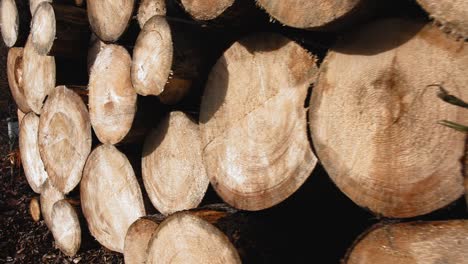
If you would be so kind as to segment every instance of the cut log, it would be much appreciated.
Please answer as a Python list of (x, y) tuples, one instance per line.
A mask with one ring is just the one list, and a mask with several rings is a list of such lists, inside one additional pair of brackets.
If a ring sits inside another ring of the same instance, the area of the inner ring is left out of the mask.
[(73, 4), (77, 6), (83, 6), (84, 0), (29, 0), (29, 4), (31, 16), (32, 14), (33, 16), (37, 8), (40, 4), (44, 2), (51, 3), (66, 4), (68, 5)]
[(2, 0), (0, 3), (0, 25), (2, 36), (4, 42), (7, 47), (12, 47), (16, 42), (18, 37), (19, 27), (19, 17), (18, 10), (16, 5), (15, 0)]
[(27, 113), (31, 111), (31, 109), (28, 104), (26, 98), (24, 94), (23, 83), (23, 48), (16, 48), (14, 47), (9, 49), (8, 53), (7, 62), (7, 73), (8, 81), (11, 93), (18, 107), (22, 112)]
[(448, 264), (465, 263), (468, 258), (468, 253), (466, 249), (468, 246), (468, 221), (464, 220), (452, 220), (448, 221), (426, 222), (412, 222), (395, 224), (391, 224), (375, 227), (357, 241), (353, 247), (351, 247), (343, 263), (352, 264), (369, 264), (378, 263), (387, 264), (397, 263), (401, 264), (420, 263), (441, 263)]
[(137, 14), (137, 18), (140, 28), (142, 29), (147, 21), (154, 16), (165, 16), (166, 14), (166, 4), (165, 0), (141, 0), (139, 6)]
[(29, 204), (29, 212), (34, 222), (36, 222), (40, 221), (41, 217), (41, 211), (39, 199), (38, 197), (32, 197)]
[(39, 131), (39, 149), (51, 182), (63, 193), (68, 193), (78, 185), (82, 176), (82, 172), (87, 158), (91, 150), (91, 128), (89, 116), (87, 109), (80, 96), (64, 86), (58, 86), (50, 95), (44, 107), (44, 111), (40, 118)]
[(180, 212), (171, 216), (159, 225), (148, 245), (148, 257), (146, 263), (168, 263), (172, 262), (177, 263), (242, 263), (236, 249), (222, 232), (214, 226), (202, 219), (187, 212)]
[(440, 24), (442, 29), (447, 32), (455, 35), (464, 39), (468, 39), (468, 2), (463, 0), (416, 0), (426, 12), (427, 11), (432, 18), (439, 24)]
[(238, 1), (234, 0), (220, 0), (214, 1), (192, 0), (179, 0), (182, 6), (188, 14), (196, 20), (212, 20), (220, 16), (228, 9), (236, 3), (234, 2), (241, 2), (242, 0)]
[(125, 237), (124, 250), (124, 260), (126, 264), (144, 264), (147, 258), (147, 252), (148, 244), (150, 240), (153, 236), (160, 222), (151, 219), (145, 218), (141, 218), (137, 220), (129, 227)]
[(81, 232), (80, 221), (74, 207), (66, 200), (60, 200), (55, 202), (52, 208), (51, 215), (51, 227), (50, 229), (54, 238), (56, 246), (67, 256), (74, 256), (78, 251), (80, 247), (81, 243)]
[(48, 55), (72, 58), (78, 58), (82, 57), (86, 54), (90, 35), (89, 24), (87, 19), (86, 10), (73, 6), (54, 3), (43, 2), (38, 6), (31, 22), (31, 30), (32, 42), (37, 52), (41, 55)]
[(173, 112), (164, 118), (158, 127), (147, 136), (143, 150), (142, 167), (142, 173), (145, 187), (150, 198), (153, 204), (158, 211), (167, 215), (178, 211), (185, 210), (197, 207), (204, 196), (208, 186), (209, 182), (202, 160), (201, 139), (198, 124), (184, 113), (180, 112)]
[(355, 19), (369, 8), (369, 4), (373, 1), (365, 0), (343, 0), (345, 1), (329, 0), (324, 1), (314, 0), (256, 0), (257, 4), (267, 12), (272, 17), (285, 25), (297, 28), (308, 29), (335, 29), (343, 24), (347, 23)]
[(116, 42), (126, 29), (132, 16), (135, 2), (135, 0), (87, 0), (87, 10), (90, 26), (94, 33), (102, 40), (106, 42)]
[(210, 73), (201, 104), (200, 115), (204, 164), (213, 187), (226, 202), (237, 208), (248, 210), (259, 210), (270, 207), (284, 200), (296, 191), (310, 175), (317, 162), (307, 138), (307, 123), (304, 105), (310, 85), (316, 76), (317, 70), (314, 57), (296, 43), (279, 35), (271, 34), (260, 34), (239, 41), (233, 44), (218, 61)]
[(200, 78), (200, 73), (203, 63), (201, 49), (198, 45), (200, 40), (196, 39), (193, 31), (188, 31), (186, 24), (169, 23), (165, 17), (161, 16), (154, 16), (145, 25), (137, 38), (133, 54), (133, 59), (131, 72), (132, 82), (137, 93), (143, 95), (159, 95), (161, 100), (165, 103), (170, 104), (174, 104), (183, 98), (187, 93), (194, 83), (194, 79)]
[(468, 98), (468, 76), (465, 69), (468, 65), (468, 47), (466, 43), (451, 40), (433, 26), (405, 20), (394, 20), (379, 21), (347, 36), (330, 51), (322, 66), (319, 80), (313, 91), (310, 106), (310, 130), (315, 149), (324, 167), (337, 186), (357, 204), (387, 217), (412, 217), (428, 213), (445, 206), (459, 198), (463, 192), (463, 183), (461, 158), (464, 154), (466, 135), (438, 124), (440, 120), (449, 120), (463, 124), (468, 123), (468, 110), (448, 104), (437, 97), (438, 89), (427, 85), (440, 84), (452, 94), (461, 98)]
[(42, 216), (44, 220), (45, 223), (50, 230), (52, 229), (52, 210), (53, 206), (56, 202), (65, 198), (65, 195), (61, 192), (48, 180), (43, 184), (43, 189), (40, 196), (40, 203)]
[(34, 192), (41, 193), (44, 182), (47, 180), (48, 176), (39, 152), (38, 136), (39, 124), (39, 118), (35, 113), (30, 113), (25, 116), (20, 125), (19, 138), (19, 146), (22, 163), (25, 175), (29, 185)]
[(56, 74), (55, 61), (54, 57), (48, 56), (43, 56), (37, 53), (33, 45), (30, 37), (28, 37), (23, 53), (23, 89), (27, 104), (36, 114), (41, 114), (43, 104), (46, 97), (54, 90), (55, 86)]
[(130, 75), (131, 62), (131, 58), (126, 49), (120, 46), (110, 44), (101, 48), (91, 69), (89, 86), (89, 107), (91, 123), (98, 138), (102, 143), (109, 144), (115, 144), (121, 141), (131, 129), (136, 111), (137, 94), (133, 88)]
[(90, 154), (83, 173), (83, 178), (80, 187), (80, 193), (83, 212), (88, 224), (91, 233), (102, 245), (111, 250), (123, 253), (124, 248), (124, 242), (126, 233), (130, 225), (141, 216), (145, 215), (145, 210), (141, 191), (136, 178), (132, 167), (126, 156), (120, 152), (112, 145), (101, 145)]

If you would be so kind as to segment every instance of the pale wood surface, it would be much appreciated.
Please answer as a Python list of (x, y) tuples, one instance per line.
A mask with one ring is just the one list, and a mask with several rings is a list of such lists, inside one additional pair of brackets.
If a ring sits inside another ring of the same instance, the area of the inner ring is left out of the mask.
[(81, 245), (81, 231), (80, 222), (76, 211), (74, 207), (66, 200), (60, 200), (55, 202), (52, 208), (51, 214), (51, 218), (52, 224), (50, 229), (54, 238), (56, 247), (60, 249), (65, 255), (70, 256), (74, 256), (78, 251)]
[(18, 48), (14, 47), (9, 49), (8, 53), (7, 62), (7, 73), (8, 81), (11, 93), (18, 107), (22, 112), (27, 113), (31, 111), (31, 109), (28, 104), (26, 97), (24, 93), (23, 82), (23, 48)]

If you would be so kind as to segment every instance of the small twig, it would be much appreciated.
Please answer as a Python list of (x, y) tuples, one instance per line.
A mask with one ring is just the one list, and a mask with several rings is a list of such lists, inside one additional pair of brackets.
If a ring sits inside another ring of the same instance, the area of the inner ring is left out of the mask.
[(440, 124), (456, 130), (462, 132), (468, 132), (468, 126), (466, 126), (453, 122), (446, 120), (441, 120), (443, 121), (438, 121), (438, 124)]
[(440, 98), (444, 101), (453, 105), (459, 106), (464, 108), (468, 108), (468, 103), (465, 102), (461, 99), (453, 95), (451, 95), (446, 89), (445, 90), (441, 84), (432, 84), (427, 86), (428, 87), (438, 87), (439, 89), (439, 91), (437, 95)]

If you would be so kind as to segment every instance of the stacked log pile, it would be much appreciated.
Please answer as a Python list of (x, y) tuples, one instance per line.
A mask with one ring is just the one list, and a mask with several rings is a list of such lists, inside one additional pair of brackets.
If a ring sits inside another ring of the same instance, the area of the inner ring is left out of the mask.
[[(7, 62), (8, 84), (21, 116), (19, 145), (25, 175), (32, 190), (41, 196), (31, 200), (30, 211), (35, 221), (42, 219), (51, 231), (59, 249), (68, 256), (75, 255), (90, 234), (104, 247), (124, 254), (126, 263), (216, 263), (265, 262), (276, 258), (257, 253), (266, 250), (242, 241), (238, 236), (245, 236), (255, 243), (246, 230), (249, 219), (288, 200), (308, 179), (320, 163), (339, 189), (357, 205), (366, 208), (379, 217), (400, 219), (423, 216), (452, 204), (466, 192), (467, 134), (437, 123), (446, 120), (445, 124), (468, 124), (468, 111), (464, 102), (468, 97), (468, 6), (462, 1), (418, 0), (418, 9), (404, 0), (394, 9), (382, 10), (373, 1), (237, 0), (208, 1), (194, 0), (143, 0), (31, 1), (0, 0), (1, 35), (9, 50)], [(460, 263), (466, 261), (467, 225), (464, 221), (448, 220), (440, 222), (416, 222), (377, 225), (357, 240), (343, 260), (347, 263)], [(224, 204), (201, 207), (205, 198), (211, 195)]]

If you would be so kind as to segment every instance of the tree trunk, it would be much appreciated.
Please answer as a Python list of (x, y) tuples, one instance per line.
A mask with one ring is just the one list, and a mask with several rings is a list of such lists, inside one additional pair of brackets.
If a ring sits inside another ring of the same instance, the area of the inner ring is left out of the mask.
[(27, 4), (22, 0), (1, 0), (0, 5), (0, 26), (2, 37), (4, 42), (7, 47), (19, 46), (24, 46), (28, 35), (29, 30), (29, 26), (31, 18), (27, 11)]
[(98, 138), (103, 144), (115, 144), (121, 141), (128, 133), (132, 126), (136, 111), (137, 94), (133, 88), (130, 75), (131, 58), (127, 51), (123, 47), (116, 45), (105, 45), (99, 52), (91, 69), (89, 86), (89, 107), (91, 123)]
[(51, 212), (51, 225), (50, 229), (54, 238), (56, 247), (60, 249), (65, 255), (70, 256), (74, 256), (78, 251), (81, 245), (82, 234), (80, 220), (77, 213), (75, 209), (66, 199), (60, 200), (54, 203)]
[(37, 222), (41, 220), (41, 211), (39, 199), (38, 197), (32, 197), (29, 204), (29, 212), (34, 222)]
[(45, 99), (55, 87), (56, 74), (55, 61), (54, 57), (40, 55), (34, 48), (30, 36), (23, 51), (23, 89), (27, 104), (36, 114), (41, 114), (43, 103)]
[(158, 211), (164, 214), (168, 215), (178, 211), (185, 210), (197, 207), (203, 198), (207, 189), (209, 182), (205, 169), (202, 162), (201, 145), (201, 141), (198, 123), (182, 112), (172, 112), (164, 118), (156, 129), (149, 133), (145, 141), (142, 157), (142, 174), (146, 190), (153, 204)]
[(34, 192), (41, 193), (43, 185), (48, 178), (48, 175), (45, 169), (44, 164), (40, 156), (38, 140), (39, 122), (39, 117), (33, 113), (28, 113), (23, 119), (20, 125), (19, 136), (19, 146), (22, 163), (25, 175), (29, 185)]
[(39, 149), (51, 182), (56, 186), (58, 190), (64, 193), (68, 193), (78, 185), (82, 176), (82, 171), (91, 148), (91, 128), (88, 111), (81, 98), (75, 93), (64, 86), (58, 86), (50, 95), (45, 104), (43, 113), (40, 118), (39, 131)]
[(310, 85), (317, 75), (316, 59), (295, 42), (276, 34), (259, 34), (241, 40), (233, 44), (218, 61), (211, 71), (205, 89), (200, 110), (203, 158), (207, 173), (214, 188), (225, 201), (236, 208), (248, 210), (259, 210), (268, 208), (283, 201), (297, 190), (310, 175), (316, 164), (317, 160), (312, 152), (307, 135), (306, 109), (304, 105)]
[(68, 5), (44, 2), (38, 6), (31, 23), (31, 32), (33, 45), (38, 53), (42, 55), (47, 55), (71, 58), (80, 58), (86, 55), (90, 34), (89, 25), (86, 13), (84, 9)]
[(102, 245), (111, 250), (119, 252), (123, 252), (125, 235), (129, 226), (140, 217), (146, 214), (143, 202), (142, 194), (134, 173), (133, 169), (126, 156), (120, 152), (112, 145), (101, 145), (92, 152), (89, 157), (83, 172), (83, 177), (80, 187), (80, 192), (82, 209), (91, 233)]
[(440, 120), (449, 120), (463, 124), (468, 123), (467, 110), (447, 103), (437, 97), (438, 90), (430, 85), (440, 84), (452, 94), (461, 98), (468, 98), (468, 76), (465, 70), (468, 66), (468, 53), (467, 44), (449, 39), (435, 27), (411, 21), (394, 19), (377, 22), (346, 36), (332, 48), (322, 65), (319, 79), (313, 91), (310, 103), (310, 129), (316, 152), (331, 178), (340, 189), (357, 204), (387, 217), (411, 217), (425, 214), (446, 206), (461, 196), (463, 192), (462, 166), (460, 161), (464, 154), (466, 135), (438, 124)]
[(240, 257), (236, 249), (226, 236), (216, 227), (204, 220), (188, 212), (179, 212), (169, 217), (159, 225), (148, 245), (148, 255), (146, 263), (168, 263), (172, 261), (182, 263), (196, 262), (197, 263), (241, 263)]
[(165, 16), (166, 14), (166, 4), (165, 0), (141, 0), (139, 4), (139, 7), (137, 13), (137, 17), (138, 23), (141, 29), (142, 29), (147, 21), (152, 17), (157, 15), (160, 16)]
[(393, 224), (379, 225), (373, 228), (366, 234), (359, 238), (349, 250), (343, 262), (349, 264), (397, 263), (402, 264), (419, 263), (434, 264), (441, 263), (448, 264), (465, 263), (468, 258), (468, 253), (466, 249), (468, 246), (468, 221), (464, 220), (451, 220), (447, 221), (427, 222), (412, 222)]
[(463, 0), (416, 0), (427, 13), (440, 25), (442, 29), (448, 33), (452, 34), (463, 39), (468, 39), (468, 2)]
[(369, 11), (373, 9), (371, 5), (373, 1), (365, 0), (345, 0), (343, 1), (333, 0), (261, 0), (256, 0), (257, 4), (276, 20), (285, 25), (297, 28), (317, 30), (317, 29), (328, 30), (326, 29), (334, 30), (343, 26), (364, 15)]
[(23, 83), (23, 48), (16, 48), (14, 47), (9, 49), (8, 53), (7, 62), (6, 69), (7, 67), (7, 73), (8, 81), (11, 93), (18, 107), (22, 112), (27, 113), (31, 111), (31, 109), (28, 104), (26, 98), (24, 94)]
[(119, 38), (125, 31), (133, 14), (134, 4), (135, 6), (135, 0), (87, 0), (87, 10), (90, 26), (94, 33), (102, 40), (106, 42), (116, 42)]
[(182, 23), (168, 21), (165, 17), (159, 16), (154, 16), (145, 24), (136, 41), (133, 56), (131, 75), (133, 85), (138, 94), (145, 95), (158, 95), (161, 101), (168, 104), (174, 104), (181, 100), (188, 92), (200, 77), (204, 63), (204, 56), (201, 49), (200, 40), (201, 36), (196, 34), (197, 31), (192, 27)]

